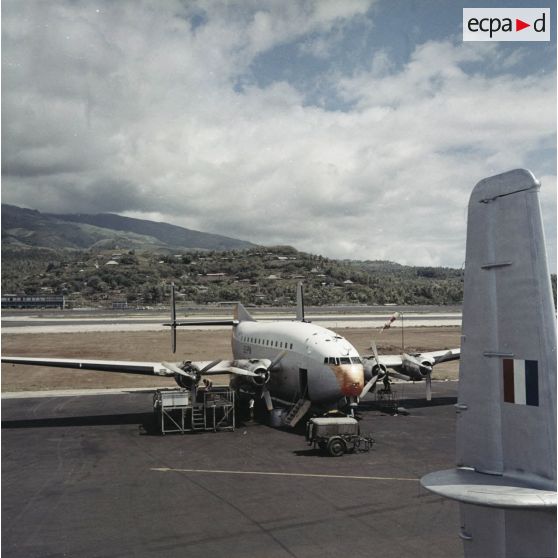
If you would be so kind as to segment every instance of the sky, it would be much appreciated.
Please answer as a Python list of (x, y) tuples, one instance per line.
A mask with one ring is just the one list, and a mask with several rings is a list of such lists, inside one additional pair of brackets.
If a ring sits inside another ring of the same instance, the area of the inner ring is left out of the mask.
[(404, 264), (460, 267), (464, 264), (467, 204), (472, 187), (482, 178), (520, 167), (530, 168), (542, 183), (541, 198), (551, 269), (556, 268), (556, 19), (553, 2), (490, 2), (490, 6), (552, 7), (551, 42), (483, 43), (462, 42), (462, 8), (488, 5), (466, 0), (384, 0), (78, 1), (2, 0), (2, 202), (49, 212), (112, 213), (161, 221), (268, 245), (289, 244), (297, 249), (334, 258), (390, 260)]

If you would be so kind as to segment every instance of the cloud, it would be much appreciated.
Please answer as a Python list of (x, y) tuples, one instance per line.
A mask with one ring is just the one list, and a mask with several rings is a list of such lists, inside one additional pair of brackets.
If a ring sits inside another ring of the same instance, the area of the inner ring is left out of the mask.
[[(450, 40), (419, 43), (405, 65), (394, 65), (386, 49), (378, 49), (367, 63), (340, 71), (329, 46), (351, 22), (370, 13), (371, 2), (129, 2), (83, 3), (3, 2), (3, 201), (48, 211), (121, 212), (135, 216), (155, 216), (172, 223), (267, 244), (290, 243), (297, 248), (334, 257), (388, 259), (406, 263), (461, 266), (464, 258), (466, 204), (471, 189), (480, 178), (516, 167), (541, 163), (544, 182), (556, 187), (554, 171), (546, 155), (555, 144), (555, 75), (532, 70), (528, 75), (484, 72), (496, 58), (503, 67), (513, 67), (521, 56), (493, 45), (465, 44)], [(298, 79), (279, 78), (264, 86), (250, 78), (252, 65), (259, 55), (289, 43), (331, 62), (330, 69), (319, 77), (344, 104), (343, 110), (328, 110), (310, 103)], [(544, 194), (545, 217), (555, 231), (556, 211), (549, 194)]]

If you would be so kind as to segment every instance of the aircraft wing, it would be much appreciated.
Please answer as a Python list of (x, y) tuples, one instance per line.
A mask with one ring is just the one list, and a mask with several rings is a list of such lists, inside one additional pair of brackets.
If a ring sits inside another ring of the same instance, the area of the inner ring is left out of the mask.
[(87, 370), (132, 373), (145, 375), (174, 376), (175, 372), (169, 368), (164, 363), (158, 362), (109, 361), (105, 360), (63, 359), (32, 358), (30, 357), (16, 357), (8, 356), (0, 358), (2, 363), (66, 368)]
[[(185, 371), (180, 368), (183, 363), (120, 361), (76, 359), (65, 359), (34, 357), (17, 357), (7, 356), (1, 358), (1, 363), (66, 368), (84, 370), (129, 373), (145, 375), (168, 376), (172, 377), (179, 375), (192, 376), (191, 370)], [(244, 376), (260, 377), (261, 373), (257, 372), (255, 368), (268, 368), (272, 362), (267, 359), (260, 359), (256, 361), (242, 360), (231, 361), (218, 359), (214, 361), (196, 361), (187, 363), (204, 375), (219, 374), (234, 374)]]
[(203, 375), (210, 375), (233, 374), (245, 376), (255, 376), (259, 377), (264, 369), (268, 369), (271, 365), (270, 359), (240, 359), (237, 360), (203, 361), (195, 361), (190, 363), (200, 370)]
[[(420, 380), (430, 373), (433, 367), (442, 362), (460, 359), (460, 349), (440, 350), (439, 351), (409, 354), (403, 353), (399, 355), (379, 355), (378, 358), (381, 366), (395, 373), (394, 376), (404, 380)], [(373, 367), (376, 365), (376, 359), (373, 355), (364, 357), (365, 365), (368, 364)]]
[(457, 349), (444, 350), (432, 352), (413, 354), (413, 356), (420, 359), (424, 358), (429, 359), (433, 359), (433, 365), (448, 361), (459, 360), (461, 351), (458, 347)]

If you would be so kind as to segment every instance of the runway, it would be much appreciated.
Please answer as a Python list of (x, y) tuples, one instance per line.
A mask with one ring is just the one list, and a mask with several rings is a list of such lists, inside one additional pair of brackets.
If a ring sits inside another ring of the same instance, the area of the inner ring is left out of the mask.
[(424, 385), (405, 384), (397, 387), (410, 416), (388, 416), (370, 408), (371, 402), (363, 401), (361, 428), (377, 440), (371, 452), (332, 458), (308, 448), (300, 432), (273, 429), (257, 422), (242, 424), (233, 432), (159, 436), (153, 428), (150, 393), (140, 391), (100, 395), (6, 399), (2, 400), (2, 552), (4, 557), (91, 556), (238, 557), (242, 556), (297, 557), (380, 556), (390, 558), (441, 558), (462, 556), (457, 505), (422, 490), (417, 480), (427, 472), (454, 466), (456, 382), (434, 382), (434, 401), (427, 406), (423, 400)]
[[(2, 333), (20, 334), (25, 333), (57, 333), (119, 331), (158, 331), (169, 329), (162, 325), (170, 319), (165, 315), (143, 315), (120, 313), (98, 317), (94, 315), (82, 315), (65, 312), (58, 316), (37, 314), (7, 315), (2, 316)], [(316, 315), (309, 318), (312, 322), (327, 328), (353, 328), (366, 327), (380, 329), (394, 310), (389, 309), (379, 314), (359, 313), (355, 314), (327, 312)], [(447, 311), (425, 312), (409, 311), (392, 324), (392, 328), (426, 326), (461, 326), (461, 312), (455, 311)], [(217, 315), (190, 315), (178, 318), (185, 321), (218, 319), (223, 320), (231, 319), (232, 314), (221, 314)], [(257, 320), (292, 321), (295, 316), (279, 313), (257, 314)], [(198, 325), (191, 328), (198, 330), (230, 329), (227, 325), (214, 326)]]

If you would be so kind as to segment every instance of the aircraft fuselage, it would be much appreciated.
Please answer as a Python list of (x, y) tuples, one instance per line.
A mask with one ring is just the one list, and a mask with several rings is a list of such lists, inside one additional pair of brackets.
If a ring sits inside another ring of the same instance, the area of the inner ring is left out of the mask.
[(362, 361), (358, 352), (346, 339), (327, 329), (307, 322), (270, 322), (242, 321), (232, 329), (232, 351), (235, 359), (267, 359), (272, 360), (285, 351), (284, 356), (272, 371), (268, 386), (273, 397), (291, 402), (303, 397), (315, 403), (333, 403), (345, 397), (355, 397), (361, 394), (364, 384), (364, 371)]

